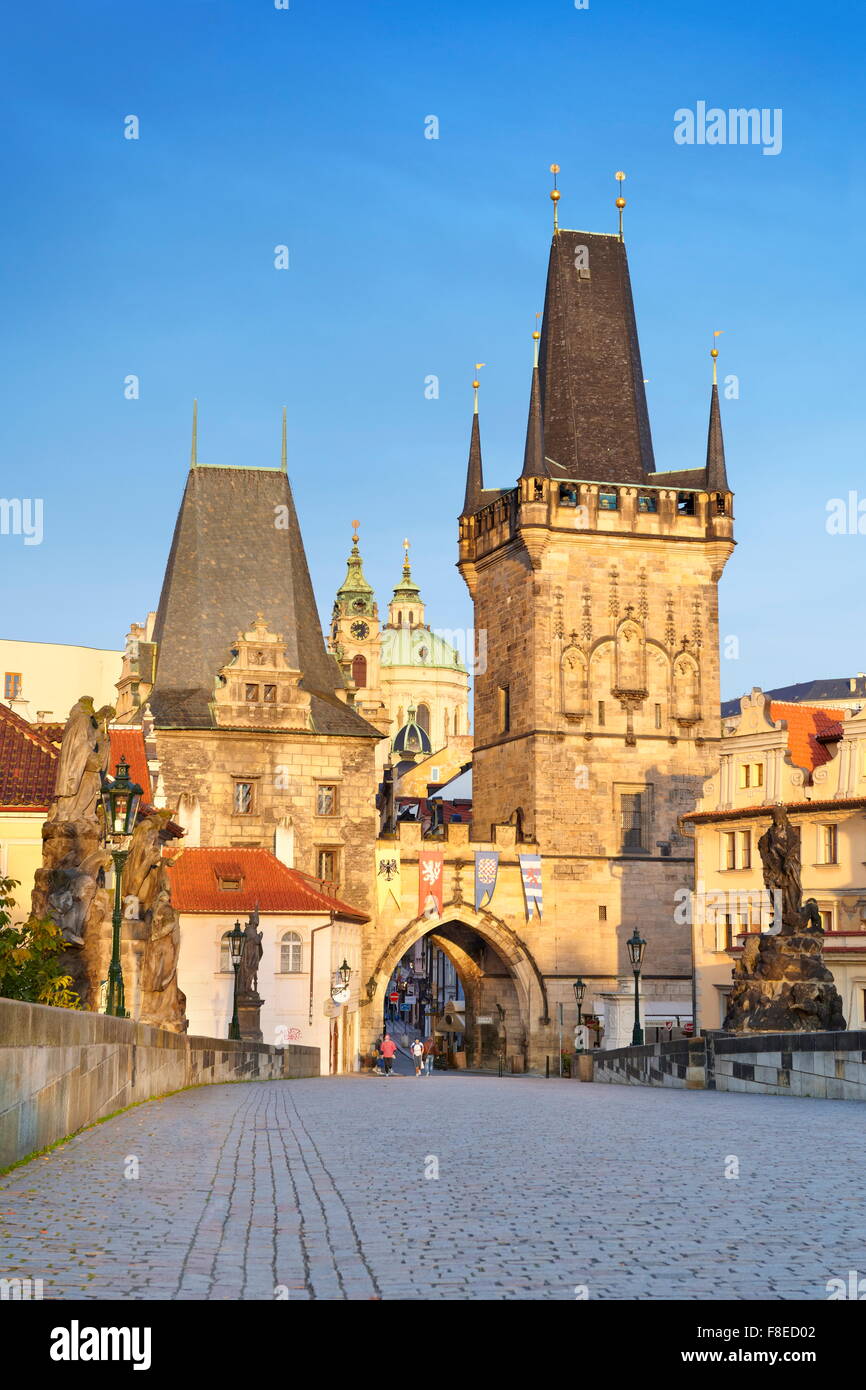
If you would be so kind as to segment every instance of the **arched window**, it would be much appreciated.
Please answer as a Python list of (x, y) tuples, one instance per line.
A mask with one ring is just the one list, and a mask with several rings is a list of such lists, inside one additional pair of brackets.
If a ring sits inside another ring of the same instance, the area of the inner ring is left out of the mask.
[(416, 717), (416, 722), (423, 730), (429, 734), (430, 730), (430, 711), (428, 706), (424, 703), (420, 703), (417, 708)]
[(300, 973), (302, 968), (302, 945), (301, 938), (296, 932), (286, 932), (281, 939), (281, 973)]
[(365, 688), (367, 683), (367, 660), (365, 656), (359, 654), (354, 657), (352, 661), (352, 680), (356, 687), (361, 688)]
[(414, 619), (414, 615), (412, 611), (410, 611), (409, 614), (409, 621), (410, 627), (413, 623)]
[(449, 733), (449, 713), (447, 707), (443, 710), (444, 730), (444, 734), (447, 740)]
[(397, 617), (397, 622), (398, 626), (402, 626), (403, 618), (402, 614), (402, 610), (398, 610)]
[(230, 931), (222, 934), (220, 945), (220, 960), (219, 971), (225, 973), (233, 973), (233, 966), (231, 956), (231, 950)]

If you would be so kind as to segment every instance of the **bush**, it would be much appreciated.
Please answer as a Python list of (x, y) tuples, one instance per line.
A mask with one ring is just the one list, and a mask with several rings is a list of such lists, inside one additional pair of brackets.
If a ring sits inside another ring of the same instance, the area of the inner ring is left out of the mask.
[(19, 885), (16, 880), (0, 876), (0, 997), (73, 1009), (80, 1009), (80, 997), (70, 988), (73, 977), (59, 973), (59, 957), (64, 949), (62, 930), (52, 919), (31, 919), (18, 927), (12, 927), (10, 909), (14, 904), (13, 890)]

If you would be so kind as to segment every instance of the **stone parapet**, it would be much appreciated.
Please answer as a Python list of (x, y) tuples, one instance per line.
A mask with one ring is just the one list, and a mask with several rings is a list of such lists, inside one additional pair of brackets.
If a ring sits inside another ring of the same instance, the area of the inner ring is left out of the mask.
[(190, 1086), (246, 1079), (297, 1079), (320, 1075), (319, 1048), (290, 1045), (280, 1049), (262, 1044), (176, 1034), (127, 1019), (0, 999), (0, 1169), (129, 1105)]

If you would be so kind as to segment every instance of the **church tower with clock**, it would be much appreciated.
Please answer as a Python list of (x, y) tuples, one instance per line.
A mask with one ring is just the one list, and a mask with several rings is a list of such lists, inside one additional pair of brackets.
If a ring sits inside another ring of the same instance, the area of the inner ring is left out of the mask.
[(328, 646), (340, 665), (354, 695), (353, 704), (358, 712), (384, 733), (390, 729), (390, 715), (382, 696), (380, 677), (380, 628), (378, 608), (372, 587), (365, 577), (359, 547), (358, 528), (360, 524), (356, 519), (353, 524), (352, 548), (347, 561), (347, 577), (337, 592), (333, 607)]

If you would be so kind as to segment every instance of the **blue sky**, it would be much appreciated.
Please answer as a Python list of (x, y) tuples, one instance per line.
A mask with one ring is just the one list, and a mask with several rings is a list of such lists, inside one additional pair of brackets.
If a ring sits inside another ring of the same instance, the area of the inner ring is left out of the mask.
[[(289, 464), (320, 607), (327, 615), (349, 549), (351, 517), (360, 516), (367, 573), (384, 605), (399, 574), (402, 536), (408, 535), (433, 624), (453, 628), (471, 623), (471, 605), (454, 565), (470, 421), (472, 364), (483, 359), (482, 436), (489, 484), (511, 485), (521, 464), (535, 311), (541, 308), (550, 231), (549, 162), (561, 164), (561, 225), (613, 231), (614, 170), (626, 170), (627, 238), (658, 468), (692, 467), (704, 461), (711, 330), (723, 328), (721, 371), (738, 375), (740, 398), (722, 403), (739, 544), (721, 586), (721, 632), (739, 637), (740, 659), (723, 661), (723, 694), (866, 669), (860, 618), (866, 536), (826, 534), (827, 500), (865, 491), (861, 375), (863, 172), (862, 15), (850, 4), (718, 5), (557, 0), (415, 3), (333, 0), (180, 0), (140, 4), (48, 2), (6, 13), (2, 87), (3, 141), (2, 495), (44, 498), (43, 544), (0, 535), (1, 636), (112, 647), (156, 602), (189, 456), (191, 398), (199, 397), (199, 455), (206, 463), (278, 463), (281, 406), (289, 412)], [(698, 103), (783, 110), (783, 150), (773, 157), (754, 146), (677, 146), (673, 112)], [(274, 246), (289, 246), (290, 269), (274, 270)], [(123, 139), (124, 117), (139, 117), (140, 139)], [(127, 375), (140, 377), (140, 399), (123, 398)], [(437, 375), (440, 398), (424, 399), (425, 377)], [(428, 115), (439, 118), (439, 140), (423, 138)]]

